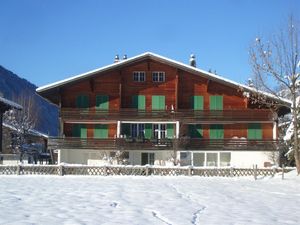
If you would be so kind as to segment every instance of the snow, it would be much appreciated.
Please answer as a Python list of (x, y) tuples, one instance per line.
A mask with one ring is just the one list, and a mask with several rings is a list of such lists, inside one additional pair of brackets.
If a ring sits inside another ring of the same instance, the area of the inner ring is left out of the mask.
[(0, 97), (0, 102), (10, 107), (10, 108), (14, 108), (20, 110), (22, 109), (22, 106), (14, 102), (9, 100), (2, 97)]
[(261, 179), (256, 181), (252, 178), (229, 178), (179, 177), (158, 177), (110, 176), (106, 177), (90, 176), (0, 176), (0, 199), (1, 203), (0, 218), (0, 224), (140, 224), (179, 224), (244, 224), (277, 225), (292, 224), (300, 224), (299, 210), (300, 200), (300, 177), (296, 176), (295, 172), (286, 175), (286, 179), (282, 180), (278, 177)]

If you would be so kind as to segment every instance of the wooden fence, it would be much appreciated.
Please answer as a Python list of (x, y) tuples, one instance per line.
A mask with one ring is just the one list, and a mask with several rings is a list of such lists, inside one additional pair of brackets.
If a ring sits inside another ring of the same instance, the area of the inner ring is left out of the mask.
[(12, 166), (4, 165), (0, 165), (0, 175), (58, 175), (62, 176), (67, 175), (90, 175), (107, 176), (120, 175), (147, 176), (151, 175), (158, 176), (200, 176), (209, 177), (213, 176), (226, 177), (253, 176), (256, 180), (257, 176), (273, 176), (277, 173), (283, 174), (292, 170), (287, 168), (273, 168), (263, 169), (255, 167), (247, 169), (248, 168), (209, 168), (191, 167), (193, 166), (185, 167), (167, 167), (145, 166), (87, 166), (65, 165), (16, 165)]

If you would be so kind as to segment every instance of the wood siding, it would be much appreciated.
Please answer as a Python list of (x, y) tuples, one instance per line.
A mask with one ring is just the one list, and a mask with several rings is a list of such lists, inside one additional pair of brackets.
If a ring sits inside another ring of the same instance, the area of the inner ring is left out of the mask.
[[(165, 64), (148, 59), (141, 62), (125, 66), (123, 68), (115, 70), (102, 74), (96, 74), (92, 77), (66, 86), (60, 90), (61, 98), (61, 108), (76, 108), (76, 100), (77, 96), (82, 95), (88, 96), (89, 104), (88, 112), (95, 112), (96, 95), (104, 95), (108, 96), (109, 102), (109, 111), (117, 111), (122, 108), (133, 108), (133, 96), (145, 96), (145, 107), (146, 111), (152, 111), (152, 96), (165, 96), (165, 106), (166, 110), (171, 110), (172, 106), (176, 110), (192, 109), (193, 105), (191, 102), (194, 96), (203, 96), (203, 110), (210, 110), (210, 96), (215, 95), (223, 96), (223, 110), (241, 110), (249, 108), (252, 109), (256, 107), (248, 103), (248, 100), (236, 89), (208, 79), (199, 75), (193, 74)], [(224, 124), (224, 138), (241, 137), (247, 137), (247, 131), (248, 127), (247, 123), (235, 124)], [(273, 138), (273, 124), (268, 117), (265, 119), (270, 123), (262, 123), (263, 139), (268, 139)], [(165, 82), (152, 82), (152, 74), (155, 70), (165, 72)], [(133, 80), (133, 71), (145, 71), (145, 82), (137, 82)], [(117, 126), (115, 122), (108, 125), (108, 137), (111, 138), (115, 137), (117, 132)], [(72, 137), (72, 124), (64, 123), (64, 134), (68, 137)], [(94, 124), (87, 124), (87, 138), (94, 138)], [(203, 124), (203, 138), (209, 138), (209, 124)], [(180, 136), (188, 135), (187, 124), (181, 126), (180, 131)]]

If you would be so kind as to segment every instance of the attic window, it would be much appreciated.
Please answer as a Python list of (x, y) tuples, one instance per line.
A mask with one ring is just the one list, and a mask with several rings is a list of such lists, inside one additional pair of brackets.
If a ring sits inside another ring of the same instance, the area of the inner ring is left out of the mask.
[(164, 82), (165, 80), (165, 72), (161, 72), (160, 71), (156, 72), (152, 72), (152, 81), (155, 82)]
[(143, 71), (136, 71), (134, 72), (133, 73), (133, 81), (138, 82), (145, 82), (145, 72)]

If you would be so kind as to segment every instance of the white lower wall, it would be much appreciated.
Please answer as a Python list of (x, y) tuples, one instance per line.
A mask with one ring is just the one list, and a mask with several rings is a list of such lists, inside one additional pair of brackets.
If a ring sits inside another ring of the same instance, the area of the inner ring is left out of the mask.
[[(58, 163), (82, 164), (89, 165), (99, 165), (116, 164), (118, 163), (110, 158), (110, 151), (85, 150), (69, 149), (62, 149), (58, 151)], [(269, 152), (247, 151), (225, 151), (231, 153), (230, 166), (244, 168), (251, 168), (256, 164), (259, 168), (263, 168), (265, 163), (268, 162), (273, 165), (277, 165), (278, 158), (277, 153)], [(139, 151), (135, 150), (129, 152), (128, 165), (141, 165), (141, 153), (154, 153), (154, 165), (167, 166), (173, 166), (173, 151), (151, 151), (143, 150)], [(213, 153), (211, 152), (219, 153), (223, 151), (186, 151), (184, 152), (197, 153)], [(179, 153), (177, 153), (177, 159), (179, 159)], [(190, 158), (193, 159), (193, 157)]]
[(268, 162), (273, 165), (277, 165), (278, 163), (278, 157), (276, 153), (272, 152), (267, 152), (249, 151), (233, 151), (235, 152), (231, 152), (231, 165), (237, 167), (246, 168), (253, 167), (253, 165), (256, 165), (260, 168), (264, 167), (264, 162)]
[[(99, 165), (114, 164), (118, 163), (114, 160), (110, 160), (110, 151), (85, 150), (71, 149), (60, 149), (58, 152), (58, 163), (80, 164), (91, 165)], [(162, 166), (166, 165), (168, 166), (173, 165), (172, 158), (172, 151), (149, 151), (145, 150), (141, 151), (134, 150), (129, 152), (129, 156), (128, 163), (130, 165), (141, 165), (141, 153), (154, 153), (154, 164), (157, 165), (162, 165)]]

